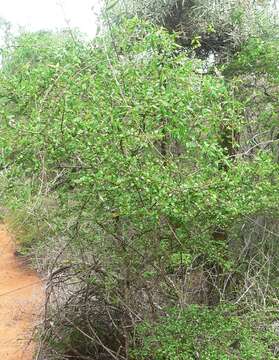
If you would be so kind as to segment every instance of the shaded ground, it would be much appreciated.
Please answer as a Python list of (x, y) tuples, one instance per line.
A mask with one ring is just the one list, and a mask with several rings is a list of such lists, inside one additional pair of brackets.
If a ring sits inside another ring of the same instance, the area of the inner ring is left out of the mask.
[(24, 265), (23, 261), (14, 255), (15, 248), (11, 237), (3, 225), (0, 225), (0, 360), (31, 360), (34, 353), (34, 343), (30, 341), (35, 324), (38, 319), (43, 297), (43, 288), (42, 283), (36, 273), (28, 269)]

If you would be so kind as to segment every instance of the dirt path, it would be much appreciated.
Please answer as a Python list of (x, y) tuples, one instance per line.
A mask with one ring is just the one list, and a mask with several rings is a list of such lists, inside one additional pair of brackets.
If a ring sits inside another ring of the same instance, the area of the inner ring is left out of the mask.
[(33, 328), (35, 323), (38, 319), (43, 297), (43, 290), (42, 283), (36, 274), (25, 267), (23, 261), (14, 255), (15, 248), (11, 237), (8, 233), (3, 225), (0, 225), (0, 360), (31, 360), (34, 353), (34, 345), (30, 340)]

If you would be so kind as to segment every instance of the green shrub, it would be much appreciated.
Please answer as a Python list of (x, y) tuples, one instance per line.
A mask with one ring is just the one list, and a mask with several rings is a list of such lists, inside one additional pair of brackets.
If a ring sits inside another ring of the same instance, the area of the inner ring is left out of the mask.
[(193, 305), (181, 311), (174, 309), (168, 312), (165, 317), (161, 318), (156, 324), (152, 323), (140, 325), (137, 332), (138, 338), (141, 342), (141, 346), (132, 352), (132, 357), (136, 359), (151, 360), (190, 360), (194, 359), (209, 360), (261, 360), (266, 359), (271, 360), (275, 360), (276, 356), (273, 353), (273, 347), (279, 340), (279, 338), (272, 330), (271, 322), (275, 315), (273, 314), (259, 312), (244, 314), (238, 314), (237, 309), (229, 306), (219, 306), (215, 308), (211, 308), (201, 307)]
[[(56, 277), (51, 290), (60, 301), (50, 315), (56, 317), (50, 324), (48, 340), (63, 349), (63, 334), (67, 347), (71, 341), (79, 349), (91, 349), (92, 339), (98, 343), (98, 348), (125, 357), (130, 344), (127, 332), (137, 320), (149, 315), (155, 318), (163, 307), (189, 302), (185, 288), (197, 272), (206, 284), (204, 302), (212, 302), (212, 292), (215, 303), (219, 301), (219, 292), (223, 298), (238, 296), (237, 288), (241, 283), (236, 256), (232, 256), (228, 235), (231, 229), (247, 217), (262, 214), (276, 215), (278, 208), (278, 166), (271, 148), (252, 143), (254, 132), (245, 140), (245, 134), (252, 128), (247, 105), (252, 97), (241, 90), (237, 79), (214, 72), (205, 72), (203, 62), (183, 51), (177, 43), (177, 35), (149, 23), (133, 18), (87, 44), (78, 38), (49, 33), (24, 34), (15, 40), (15, 47), (6, 50), (5, 61), (0, 73), (0, 135), (0, 167), (8, 184), (3, 201), (15, 210), (15, 217), (20, 226), (26, 215), (28, 220), (26, 243), (36, 246), (40, 237), (44, 243), (41, 247), (54, 263), (49, 267)], [(229, 337), (240, 328), (239, 318), (222, 316), (217, 312), (189, 307), (189, 321), (197, 312), (201, 317), (202, 341), (209, 344), (204, 332), (213, 327), (214, 320), (224, 322), (224, 355), (229, 356)], [(264, 116), (267, 120), (275, 114), (274, 108), (262, 106), (253, 122)], [(186, 327), (180, 317), (172, 316), (171, 326)], [(251, 346), (245, 342), (242, 335), (242, 354), (252, 354)], [(172, 359), (173, 353), (160, 354), (154, 353), (155, 359)], [(215, 342), (209, 350), (214, 357), (219, 349)], [(260, 340), (253, 335), (254, 342), (263, 353)], [(44, 209), (47, 202), (51, 208), (51, 218)], [(272, 46), (270, 61), (277, 65)], [(246, 71), (243, 61), (251, 61), (244, 56), (239, 66)], [(78, 337), (73, 324), (81, 326)], [(115, 342), (106, 333), (115, 334)], [(228, 286), (221, 281), (226, 277)], [(158, 331), (166, 325), (163, 321)], [(248, 324), (244, 329), (250, 334)]]

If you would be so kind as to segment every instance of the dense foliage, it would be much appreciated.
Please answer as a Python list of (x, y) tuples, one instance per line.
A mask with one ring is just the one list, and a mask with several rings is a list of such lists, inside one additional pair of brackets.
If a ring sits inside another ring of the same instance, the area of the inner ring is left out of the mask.
[(160, 323), (154, 328), (149, 325), (142, 324), (139, 329), (139, 334), (141, 338), (147, 338), (143, 346), (136, 351), (135, 355), (137, 359), (149, 359), (151, 354), (153, 359), (162, 360), (175, 360), (202, 359), (206, 360), (227, 359), (260, 359), (275, 359), (272, 349), (272, 342), (277, 339), (272, 331), (268, 329), (269, 321), (273, 319), (274, 314), (264, 314), (265, 327), (262, 327), (263, 313), (256, 313), (252, 315), (240, 314), (232, 307), (219, 306), (211, 310), (191, 304), (187, 309), (179, 312), (176, 310), (169, 312), (168, 317), (161, 319)]
[[(0, 83), (1, 119), (0, 130), (2, 202), (9, 208), (6, 218), (21, 236), (23, 251), (34, 254), (38, 267), (49, 274), (46, 321), (43, 335), (45, 346), (54, 359), (77, 358), (144, 359), (276, 359), (275, 336), (268, 311), (260, 311), (278, 305), (278, 295), (276, 291), (278, 255), (278, 81), (278, 38), (272, 34), (243, 40), (238, 52), (220, 67), (209, 66), (193, 54), (197, 43), (182, 49), (179, 36), (144, 20), (133, 18), (116, 25), (88, 44), (75, 33), (25, 33), (14, 40), (14, 45), (3, 50)], [(233, 308), (219, 307), (220, 301), (237, 304), (239, 313)], [(261, 317), (253, 323), (254, 309)], [(230, 346), (237, 341), (237, 350)]]
[(104, 18), (109, 22), (121, 23), (123, 18), (137, 16), (142, 19), (148, 20), (158, 25), (162, 25), (170, 31), (177, 32), (179, 43), (187, 47), (193, 46), (198, 56), (203, 58), (212, 53), (218, 56), (219, 60), (226, 60), (227, 56), (236, 51), (251, 37), (266, 36), (266, 34), (273, 31), (273, 27), (276, 21), (270, 0), (147, 0), (115, 0), (105, 0)]

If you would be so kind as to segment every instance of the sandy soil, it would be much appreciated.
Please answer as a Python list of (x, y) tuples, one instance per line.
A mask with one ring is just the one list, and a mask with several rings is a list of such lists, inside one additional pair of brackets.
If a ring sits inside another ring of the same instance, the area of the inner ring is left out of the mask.
[(31, 360), (34, 353), (34, 343), (30, 341), (35, 324), (38, 320), (42, 306), (43, 292), (43, 287), (38, 275), (29, 269), (24, 265), (24, 261), (15, 255), (15, 247), (11, 237), (8, 233), (3, 225), (0, 225), (0, 360)]

